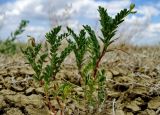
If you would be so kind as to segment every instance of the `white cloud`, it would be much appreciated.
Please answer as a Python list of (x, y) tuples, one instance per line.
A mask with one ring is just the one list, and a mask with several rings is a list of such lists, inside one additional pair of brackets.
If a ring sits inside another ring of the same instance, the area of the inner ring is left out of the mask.
[(31, 4), (31, 0), (22, 0), (24, 1), (20, 0), (15, 1), (17, 2), (11, 3), (7, 3), (5, 7), (7, 11), (5, 12), (6, 16), (16, 16), (21, 15), (22, 12), (26, 9), (27, 9), (27, 7)]
[(138, 13), (146, 16), (147, 17), (149, 17), (156, 16), (160, 14), (159, 9), (158, 9), (153, 6), (142, 6), (138, 9)]
[[(1, 31), (1, 36), (8, 36), (10, 32), (14, 30), (18, 25), (21, 19), (26, 19), (30, 20), (30, 24), (29, 25), (26, 29), (27, 30), (24, 36), (27, 34), (31, 35), (31, 34), (36, 37), (39, 38), (39, 36), (44, 36), (44, 33), (49, 30), (50, 25), (49, 24), (49, 16), (50, 14), (53, 18), (53, 19), (57, 17), (59, 18), (63, 18), (67, 20), (66, 23), (73, 28), (77, 30), (82, 27), (79, 25), (89, 23), (87, 24), (92, 24), (98, 20), (98, 12), (97, 10), (98, 6), (102, 6), (108, 9), (109, 14), (113, 16), (122, 9), (124, 8), (128, 8), (130, 4), (130, 0), (114, 0), (106, 1), (86, 0), (33, 0), (16, 0), (15, 2), (3, 4), (1, 6), (0, 4), (1, 10), (5, 12), (5, 19), (4, 16), (0, 15), (0, 20), (2, 21), (3, 20), (5, 25), (4, 26), (3, 31)], [(157, 38), (160, 34), (160, 24), (158, 23), (154, 23), (154, 25), (151, 21), (152, 17), (155, 16), (160, 15), (160, 10), (156, 7), (155, 7), (151, 4), (152, 5), (137, 7), (138, 15), (133, 15), (126, 19), (125, 23), (120, 27), (119, 31), (119, 35), (131, 38), (134, 43), (138, 38), (146, 39)], [(65, 24), (64, 20), (60, 20), (60, 24)], [(65, 6), (69, 7), (69, 9), (64, 9)], [(128, 34), (133, 34), (134, 32), (135, 36), (130, 35)], [(123, 33), (123, 35), (121, 34), (120, 33)]]
[(120, 26), (120, 31), (122, 34), (119, 33), (119, 34), (123, 40), (121, 41), (125, 40), (130, 41), (128, 42), (133, 43), (139, 45), (150, 44), (148, 43), (152, 44), (159, 43), (156, 41), (159, 41), (160, 42), (159, 36), (160, 34), (160, 23), (153, 23), (152, 21), (152, 17), (154, 16), (158, 16), (160, 14), (159, 9), (153, 6), (141, 6), (136, 9), (138, 15), (133, 15), (126, 19), (125, 23)]
[(113, 15), (117, 12), (118, 12), (122, 9), (129, 6), (130, 2), (131, 1), (111, 1), (107, 2), (103, 1), (87, 0), (78, 0), (72, 3), (73, 9), (74, 10), (78, 13), (79, 13), (80, 16), (82, 16), (93, 19), (94, 18), (98, 18), (98, 10), (97, 12), (98, 6), (102, 6), (108, 9), (109, 14)]
[(150, 24), (148, 28), (148, 31), (153, 32), (160, 32), (160, 23), (153, 23), (155, 24)]
[(3, 21), (4, 19), (4, 15), (0, 15), (0, 21)]

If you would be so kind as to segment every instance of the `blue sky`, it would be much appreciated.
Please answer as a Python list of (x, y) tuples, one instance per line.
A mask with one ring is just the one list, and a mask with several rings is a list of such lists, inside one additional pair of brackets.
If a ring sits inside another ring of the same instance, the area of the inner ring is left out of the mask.
[[(132, 3), (136, 4), (136, 7), (140, 7), (144, 5), (146, 5), (151, 6), (149, 5), (156, 7), (160, 9), (160, 2), (159, 0), (131, 0)], [(153, 22), (160, 22), (160, 14), (157, 16), (153, 16), (152, 19)], [(156, 5), (158, 5), (159, 3), (159, 6)]]
[(4, 4), (8, 2), (15, 2), (17, 0), (0, 0), (0, 4)]
[[(131, 43), (140, 45), (144, 44), (145, 45), (153, 45), (159, 42), (160, 44), (160, 0), (34, 0), (0, 0), (0, 39), (5, 38), (9, 36), (10, 32), (14, 30), (22, 19), (26, 19), (30, 21), (30, 22), (24, 34), (19, 37), (19, 41), (26, 41), (26, 36), (31, 35), (35, 37), (39, 41), (44, 38), (44, 34), (49, 31), (50, 27), (57, 25), (57, 24), (68, 25), (78, 31), (81, 27), (82, 24), (88, 24), (96, 28), (98, 27), (97, 22), (99, 18), (97, 10), (98, 6), (100, 5), (108, 9), (109, 14), (113, 16), (123, 8), (128, 8), (131, 3), (135, 3), (136, 7), (135, 10), (139, 11), (136, 15), (132, 15), (127, 18), (124, 24), (121, 25), (117, 34), (123, 40), (129, 41)], [(65, 15), (66, 13), (67, 11), (67, 15)]]

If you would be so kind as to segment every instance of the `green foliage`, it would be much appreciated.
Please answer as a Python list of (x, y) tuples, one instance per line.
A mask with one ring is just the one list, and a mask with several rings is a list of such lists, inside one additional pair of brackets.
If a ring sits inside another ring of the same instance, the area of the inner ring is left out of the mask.
[[(74, 51), (76, 59), (77, 65), (81, 74), (82, 79), (83, 77), (83, 82), (85, 86), (84, 88), (86, 104), (88, 108), (91, 107), (92, 107), (97, 110), (104, 102), (106, 98), (106, 90), (105, 88), (106, 86), (104, 70), (100, 70), (99, 67), (99, 65), (102, 59), (106, 53), (109, 46), (114, 40), (112, 40), (112, 39), (116, 32), (116, 30), (121, 23), (123, 22), (125, 17), (130, 14), (134, 13), (136, 12), (132, 11), (134, 9), (135, 5), (131, 4), (129, 10), (126, 9), (122, 10), (113, 18), (112, 17), (108, 15), (107, 10), (102, 7), (99, 7), (98, 12), (99, 10), (100, 17), (101, 31), (103, 36), (102, 37), (97, 37), (95, 32), (93, 31), (91, 27), (87, 25), (83, 26), (84, 27), (83, 33), (83, 39), (79, 40), (80, 39), (81, 31), (79, 36), (77, 36), (74, 32), (74, 31), (69, 28), (68, 27), (69, 34), (70, 32), (76, 42), (75, 44), (76, 44)], [(79, 68), (79, 65), (83, 63), (84, 63), (84, 60), (82, 60), (83, 59), (86, 52), (89, 54), (89, 57), (83, 66), (81, 65), (81, 68)], [(82, 46), (83, 54), (84, 55), (79, 55), (77, 54), (81, 54), (81, 49), (79, 49), (79, 46), (83, 45), (81, 44), (83, 43), (87, 44), (85, 48), (85, 46)], [(102, 42), (102, 51), (101, 49), (99, 41), (99, 38)], [(86, 35), (85, 30), (88, 34), (88, 36), (84, 36)], [(70, 39), (69, 43), (73, 43)], [(98, 102), (98, 107), (96, 106), (97, 104)], [(79, 59), (81, 59), (80, 62)], [(83, 41), (84, 41), (86, 42), (82, 42)], [(98, 85), (98, 89), (97, 87)]]
[[(100, 56), (100, 52), (101, 54), (100, 49), (100, 45), (97, 38), (95, 33), (91, 28), (90, 26), (86, 25), (87, 26), (83, 26), (88, 33), (89, 35), (88, 39), (89, 43), (88, 46), (88, 50), (90, 54), (90, 59), (88, 65), (86, 63), (86, 66), (85, 71), (89, 71), (90, 68), (91, 69), (96, 68), (96, 64), (97, 60)], [(87, 68), (88, 70), (86, 70)]]
[(58, 48), (61, 44), (61, 41), (69, 35), (66, 33), (58, 35), (59, 31), (60, 33), (61, 27), (62, 26), (59, 26), (55, 28), (50, 32), (46, 34), (46, 38), (51, 47), (50, 52), (49, 50), (51, 58), (50, 59), (50, 65), (47, 65), (45, 69), (45, 72), (43, 73), (44, 77), (44, 79), (48, 84), (49, 82), (51, 77), (54, 78), (55, 78), (55, 77), (57, 73), (58, 71), (59, 73), (61, 63), (63, 62), (67, 55), (69, 55), (69, 54), (72, 50), (73, 45), (72, 44), (65, 48), (60, 54), (59, 56), (58, 53)]
[(105, 72), (106, 71), (103, 70), (99, 71), (98, 75), (99, 73), (98, 78), (98, 104), (100, 105), (104, 103), (106, 96), (106, 85), (105, 81), (106, 79)]
[(79, 70), (79, 71), (81, 75), (81, 70), (84, 63), (84, 57), (87, 50), (88, 40), (86, 38), (86, 33), (84, 29), (81, 30), (79, 34), (80, 35), (76, 35), (72, 29), (68, 27), (67, 26), (68, 33), (73, 37), (74, 41), (73, 41), (70, 39), (68, 39), (68, 41), (71, 45), (72, 43), (74, 47), (73, 49), (76, 59), (77, 66)]
[(13, 42), (7, 39), (8, 40), (2, 41), (0, 41), (0, 53), (7, 54), (14, 54), (16, 51), (16, 44)]
[[(58, 49), (61, 44), (61, 41), (69, 35), (67, 33), (61, 34), (59, 36), (60, 29), (61, 31), (61, 26), (59, 26), (54, 28), (50, 31), (50, 32), (46, 34), (46, 39), (50, 46), (50, 49), (48, 49), (49, 51), (42, 52), (41, 50), (42, 48), (41, 44), (37, 44), (36, 46), (32, 47), (33, 46), (29, 46), (24, 50), (22, 50), (22, 51), (26, 57), (29, 63), (32, 67), (36, 74), (34, 76), (36, 80), (41, 81), (43, 80), (44, 81), (46, 85), (50, 85), (49, 84), (52, 79), (55, 79), (56, 74), (59, 72), (61, 64), (64, 60), (66, 57), (72, 50), (73, 45), (68, 45), (59, 55), (58, 50)], [(48, 56), (50, 64), (47, 64), (44, 68), (43, 65), (45, 62), (45, 60)], [(50, 54), (47, 53), (50, 52)]]
[(63, 83), (59, 88), (58, 91), (58, 95), (61, 95), (62, 98), (65, 102), (65, 99), (69, 97), (71, 94), (72, 89), (73, 89), (72, 85), (66, 82), (67, 83)]
[(135, 9), (134, 8), (135, 6), (136, 5), (132, 4), (131, 3), (130, 8), (129, 10), (125, 9), (122, 10), (113, 18), (108, 15), (107, 10), (102, 7), (99, 7), (98, 12), (99, 10), (100, 17), (101, 31), (103, 35), (103, 39), (101, 36), (100, 38), (104, 44), (105, 48), (107, 48), (112, 42), (111, 40), (112, 38), (115, 34), (119, 24), (121, 24), (124, 20), (125, 17), (130, 14), (137, 13), (131, 10)]
[(13, 32), (11, 32), (11, 34), (9, 38), (8, 39), (12, 40), (10, 41), (15, 41), (17, 38), (17, 36), (22, 34), (25, 30), (25, 29), (29, 22), (28, 20), (21, 20), (20, 24), (17, 29)]
[(14, 42), (17, 38), (18, 36), (22, 34), (25, 30), (25, 28), (29, 22), (30, 21), (24, 20), (23, 19), (20, 23), (20, 24), (17, 29), (13, 32), (11, 32), (10, 36), (4, 41), (0, 41), (0, 53), (9, 54), (15, 54), (17, 49), (16, 43)]
[[(95, 32), (89, 25), (85, 25), (78, 35), (71, 28), (67, 27), (67, 32), (69, 33), (64, 33), (60, 34), (61, 26), (58, 26), (54, 28), (45, 36), (48, 43), (50, 47), (47, 51), (41, 51), (42, 47), (40, 43), (34, 46), (29, 46), (24, 50), (22, 51), (35, 72), (34, 78), (40, 82), (40, 83), (44, 82), (43, 86), (45, 87), (46, 91), (46, 97), (49, 98), (47, 93), (49, 89), (48, 86), (52, 80), (56, 80), (55, 76), (60, 70), (61, 65), (64, 60), (69, 54), (72, 50), (74, 52), (79, 73), (81, 77), (82, 83), (78, 86), (66, 80), (62, 81), (62, 84), (58, 86), (52, 96), (59, 97), (64, 101), (70, 96), (80, 98), (80, 96), (73, 96), (72, 91), (74, 87), (82, 87), (84, 94), (84, 98), (85, 106), (89, 111), (89, 112), (93, 111), (100, 112), (99, 110), (103, 109), (106, 99), (106, 80), (105, 71), (99, 67), (102, 59), (105, 55), (108, 50), (109, 45), (115, 41), (112, 39), (115, 34), (118, 27), (124, 20), (124, 18), (130, 14), (136, 13), (133, 10), (135, 5), (131, 3), (129, 11), (128, 9), (121, 10), (114, 18), (108, 15), (107, 10), (102, 7), (99, 7), (100, 20), (102, 37), (98, 37)], [(64, 51), (59, 52), (59, 48), (62, 42), (65, 37), (69, 43), (67, 47), (62, 50)], [(102, 42), (102, 48), (99, 42), (99, 38)], [(45, 64), (47, 58), (49, 63)], [(86, 60), (85, 56), (88, 56)], [(59, 104), (59, 98), (57, 98)], [(48, 101), (48, 106), (50, 103)]]
[[(42, 70), (43, 64), (48, 55), (47, 53), (40, 54), (41, 46), (42, 48), (41, 44), (38, 44), (34, 47), (29, 46), (24, 50), (22, 50), (22, 52), (26, 57), (29, 63), (29, 65), (30, 63), (32, 67), (35, 72), (34, 78), (38, 81), (41, 81), (43, 79)], [(38, 60), (37, 58), (38, 56)]]
[[(58, 50), (58, 49), (61, 44), (62, 40), (68, 36), (68, 34), (67, 33), (61, 34), (59, 34), (61, 29), (61, 26), (56, 26), (58, 27), (53, 28), (50, 32), (45, 35), (46, 39), (50, 47), (50, 48), (46, 50), (43, 53), (41, 44), (38, 44), (34, 46), (28, 46), (24, 51), (22, 48), (22, 51), (25, 56), (35, 72), (34, 76), (35, 80), (39, 81), (40, 84), (44, 86), (44, 89), (46, 93), (46, 98), (48, 102), (48, 106), (50, 110), (53, 110), (52, 105), (51, 107), (49, 99), (50, 100), (48, 96), (49, 95), (48, 93), (50, 82), (55, 79), (56, 74), (59, 72), (60, 68), (60, 67), (62, 63), (66, 57), (72, 51), (73, 47), (72, 43), (71, 45), (70, 43), (63, 51), (59, 53)], [(66, 83), (62, 84), (58, 89), (59, 90), (55, 89), (56, 92), (54, 96), (56, 97), (60, 94), (62, 95), (62, 99), (65, 100), (66, 96), (67, 97), (71, 87), (67, 84)], [(45, 63), (47, 58), (49, 58), (48, 62), (50, 63), (45, 65)]]

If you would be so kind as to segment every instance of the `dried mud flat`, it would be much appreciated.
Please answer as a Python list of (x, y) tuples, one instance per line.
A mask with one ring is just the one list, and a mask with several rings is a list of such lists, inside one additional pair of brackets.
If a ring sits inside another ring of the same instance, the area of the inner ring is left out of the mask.
[[(107, 82), (107, 101), (105, 102), (106, 108), (101, 113), (101, 115), (160, 115), (160, 47), (151, 47), (153, 48), (145, 47), (141, 48), (129, 47), (123, 47), (123, 51), (124, 49), (130, 55), (120, 52), (109, 53), (103, 61), (102, 65), (100, 66), (106, 70)], [(33, 83), (33, 72), (29, 65), (25, 64), (25, 60), (21, 55), (9, 56), (0, 55), (0, 115), (51, 115), (45, 104), (43, 99), (44, 93), (43, 88), (38, 85)], [(69, 56), (67, 63), (64, 63), (63, 70), (58, 73), (57, 78), (65, 78), (71, 82), (76, 84), (78, 77), (74, 63), (72, 63), (74, 57)], [(76, 102), (69, 98), (66, 107), (67, 114), (80, 115), (85, 115), (84, 108), (79, 106)], [(52, 103), (58, 110), (59, 106), (55, 100), (51, 100)], [(74, 89), (78, 93), (84, 95), (80, 88)], [(70, 62), (74, 65), (69, 65)], [(59, 110), (57, 115), (60, 115)]]

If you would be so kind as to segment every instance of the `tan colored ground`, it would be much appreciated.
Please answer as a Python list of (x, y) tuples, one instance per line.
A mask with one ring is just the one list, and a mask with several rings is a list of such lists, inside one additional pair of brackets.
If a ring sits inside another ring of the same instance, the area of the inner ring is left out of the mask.
[[(101, 113), (101, 115), (160, 115), (160, 47), (145, 47), (141, 48), (128, 46), (123, 46), (119, 47), (130, 54), (119, 51), (117, 51), (106, 54), (106, 56), (103, 60), (101, 67), (106, 70), (107, 82), (107, 100), (105, 103), (106, 107)], [(48, 115), (50, 114), (43, 100), (44, 90), (36, 84), (33, 84), (33, 80), (32, 76), (34, 72), (32, 70), (29, 65), (25, 64), (25, 60), (21, 54), (16, 54), (18, 55), (12, 56), (0, 55), (0, 114), (5, 115)], [(66, 78), (71, 82), (77, 84), (78, 75), (74, 63), (74, 58), (71, 54), (63, 65), (63, 70), (56, 77), (62, 78)], [(86, 113), (82, 112), (84, 108), (80, 106), (75, 102), (69, 99), (66, 106), (67, 114), (71, 114), (75, 115), (78, 114), (82, 115)], [(58, 105), (56, 101), (52, 99), (52, 104), (58, 109)], [(80, 89), (76, 89), (77, 93), (83, 93)]]

